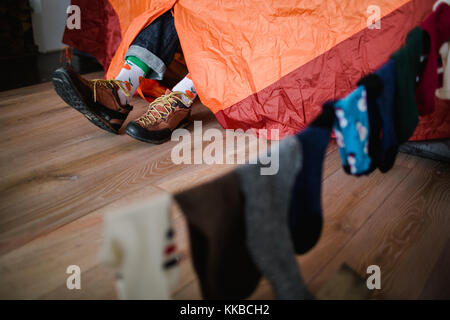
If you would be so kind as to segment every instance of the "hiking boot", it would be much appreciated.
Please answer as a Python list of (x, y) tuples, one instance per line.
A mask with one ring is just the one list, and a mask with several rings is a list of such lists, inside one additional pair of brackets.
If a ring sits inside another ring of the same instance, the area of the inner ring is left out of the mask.
[(124, 94), (128, 96), (129, 94), (122, 82), (117, 80), (108, 80), (98, 79), (89, 81), (81, 76), (72, 69), (67, 67), (58, 69), (53, 73), (52, 79), (56, 92), (67, 104), (83, 114), (88, 120), (98, 127), (112, 133), (118, 134), (119, 130), (132, 108), (129, 104), (122, 105), (118, 94), (118, 90), (122, 90)]
[(159, 144), (164, 142), (170, 140), (172, 132), (176, 129), (187, 125), (190, 114), (190, 106), (192, 102), (188, 96), (182, 92), (172, 92), (168, 89), (165, 95), (158, 98), (150, 104), (147, 111), (137, 119), (128, 123), (125, 132), (132, 137), (138, 140), (151, 143)]

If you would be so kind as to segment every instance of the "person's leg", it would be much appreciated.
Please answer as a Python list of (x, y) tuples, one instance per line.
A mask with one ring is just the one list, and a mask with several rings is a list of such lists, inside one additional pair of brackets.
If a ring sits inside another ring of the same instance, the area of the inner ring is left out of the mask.
[(173, 131), (178, 128), (186, 126), (189, 122), (192, 103), (196, 96), (195, 90), (193, 86), (185, 86), (193, 81), (186, 77), (181, 82), (174, 87), (181, 91), (173, 91), (167, 90), (165, 95), (160, 96), (149, 105), (147, 111), (138, 118), (128, 123), (125, 132), (132, 137), (140, 141), (159, 144), (169, 140)]
[(174, 24), (174, 19), (170, 11), (168, 11), (159, 17), (153, 22), (139, 33), (126, 53), (125, 58), (132, 57), (136, 57), (146, 65), (147, 65), (150, 70), (146, 75), (147, 78), (157, 80), (162, 80), (168, 65), (170, 64), (179, 45), (179, 41)]
[(117, 78), (108, 80), (99, 79), (92, 81), (87, 80), (68, 67), (56, 70), (52, 78), (56, 91), (66, 103), (84, 115), (87, 119), (100, 128), (117, 134), (132, 107), (128, 103), (129, 99), (135, 92), (142, 78), (146, 77), (152, 79), (161, 80), (168, 65), (170, 63), (179, 44), (171, 12), (166, 12), (139, 33), (126, 55), (124, 67)]
[(129, 101), (129, 97), (134, 95), (141, 81), (145, 78), (157, 80), (162, 80), (168, 65), (170, 64), (179, 45), (179, 40), (175, 29), (173, 17), (170, 10), (159, 17), (153, 22), (141, 31), (130, 46), (125, 56), (125, 62), (124, 66), (115, 80), (123, 81), (128, 90), (129, 95), (119, 94), (120, 98), (123, 103)]
[(195, 89), (194, 84), (188, 73), (179, 83), (173, 87), (172, 92), (180, 92), (184, 93), (188, 96), (189, 100), (184, 96), (185, 95), (181, 96), (185, 104), (187, 104), (190, 106), (197, 96), (197, 93)]
[(81, 113), (92, 123), (98, 127), (109, 132), (117, 134), (122, 125), (132, 108), (128, 103), (120, 101), (119, 94), (129, 95), (128, 91), (121, 81), (97, 79), (90, 81), (86, 79), (77, 73), (70, 67), (63, 67), (56, 70), (52, 76), (52, 81), (58, 95), (70, 106)]
[[(129, 89), (129, 96), (133, 95), (143, 78), (161, 80), (168, 66), (172, 60), (179, 43), (171, 13), (167, 12), (141, 32), (130, 47), (126, 55), (127, 63), (117, 79), (123, 81)], [(150, 104), (147, 111), (138, 118), (128, 124), (125, 132), (132, 137), (141, 141), (153, 143), (161, 143), (170, 139), (171, 133), (177, 128), (187, 124), (190, 114), (190, 107), (197, 95), (193, 82), (187, 74), (173, 89)], [(127, 96), (122, 93), (120, 98), (124, 101), (128, 100)]]
[(128, 94), (126, 94), (123, 91), (119, 92), (119, 96), (121, 103), (126, 104), (135, 93), (137, 90), (142, 80), (150, 70), (148, 66), (135, 57), (131, 56), (126, 59), (124, 66), (116, 79), (117, 80), (122, 81), (126, 88), (127, 88)]

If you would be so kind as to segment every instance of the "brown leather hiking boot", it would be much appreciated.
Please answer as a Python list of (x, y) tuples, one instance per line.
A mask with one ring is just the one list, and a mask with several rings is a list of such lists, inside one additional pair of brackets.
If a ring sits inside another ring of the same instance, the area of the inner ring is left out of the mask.
[(107, 131), (117, 134), (130, 111), (133, 109), (131, 105), (121, 105), (117, 90), (122, 90), (128, 96), (128, 92), (121, 82), (117, 80), (103, 80), (101, 79), (89, 81), (81, 76), (72, 69), (66, 67), (57, 69), (52, 75), (52, 79), (55, 89), (58, 94), (67, 104), (83, 114), (87, 119), (98, 127)]
[[(172, 92), (168, 89), (165, 95), (158, 98), (149, 105), (148, 109), (144, 114), (134, 121), (129, 122), (125, 132), (132, 137), (141, 141), (158, 144), (170, 140), (172, 132), (176, 129), (187, 125), (190, 114), (190, 106), (192, 102), (188, 96), (182, 92)], [(183, 101), (183, 97), (190, 102), (191, 103), (186, 103)]]

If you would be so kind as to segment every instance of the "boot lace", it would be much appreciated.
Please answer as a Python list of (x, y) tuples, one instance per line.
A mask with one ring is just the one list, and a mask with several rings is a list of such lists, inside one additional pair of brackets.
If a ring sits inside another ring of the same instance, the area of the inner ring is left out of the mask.
[(97, 91), (97, 86), (102, 86), (108, 88), (113, 88), (116, 84), (124, 94), (125, 96), (130, 97), (130, 94), (124, 85), (122, 81), (113, 79), (112, 80), (98, 79), (94, 79), (90, 81), (93, 83), (94, 93), (94, 100), (96, 103), (97, 99), (97, 94), (96, 89)]
[(175, 109), (175, 108), (172, 104), (177, 101), (178, 101), (184, 104), (179, 95), (183, 95), (189, 98), (184, 92), (175, 91), (166, 95), (162, 95), (162, 96), (154, 100), (148, 107), (148, 109), (137, 121), (144, 125), (152, 125), (161, 120), (168, 117)]

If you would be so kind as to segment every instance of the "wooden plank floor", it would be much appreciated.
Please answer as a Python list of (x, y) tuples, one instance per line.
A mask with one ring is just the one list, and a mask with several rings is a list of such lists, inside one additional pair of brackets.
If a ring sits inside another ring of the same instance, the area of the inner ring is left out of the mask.
[[(153, 145), (138, 142), (125, 135), (116, 136), (98, 129), (69, 107), (56, 95), (51, 84), (47, 83), (0, 93), (0, 175), (0, 299), (116, 299), (113, 271), (99, 264), (97, 258), (102, 239), (102, 222), (105, 214), (129, 203), (154, 196), (163, 191), (175, 192), (212, 179), (232, 169), (232, 165), (174, 165), (169, 158), (175, 142)], [(346, 263), (362, 277), (367, 278), (366, 270), (369, 265), (379, 265), (382, 273), (382, 288), (374, 293), (375, 298), (450, 299), (450, 165), (400, 154), (396, 165), (388, 174), (374, 173), (369, 177), (351, 178), (342, 171), (336, 146), (332, 142), (328, 150), (325, 164), (323, 194), (325, 223), (322, 236), (317, 246), (307, 254), (298, 258), (303, 277), (314, 294)], [(176, 299), (199, 299), (200, 295), (198, 284), (190, 262), (188, 236), (185, 221), (179, 209), (174, 206), (173, 220), (181, 253), (180, 284), (173, 294)], [(203, 120), (203, 127), (223, 130), (206, 108), (198, 102), (193, 109), (192, 120)], [(82, 289), (69, 291), (66, 287), (66, 267), (72, 264), (80, 266), (82, 273)], [(251, 298), (270, 299), (273, 295), (267, 281), (263, 280)], [(147, 104), (137, 99), (130, 120), (139, 115)]]

